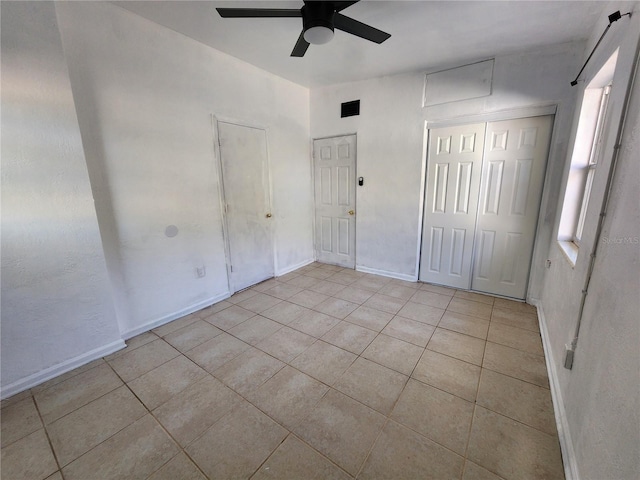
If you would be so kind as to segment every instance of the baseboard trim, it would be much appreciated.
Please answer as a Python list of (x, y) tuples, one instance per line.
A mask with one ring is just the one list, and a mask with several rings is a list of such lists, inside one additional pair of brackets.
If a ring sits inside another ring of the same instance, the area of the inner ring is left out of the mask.
[(121, 339), (82, 354), (19, 380), (16, 381), (2, 388), (0, 398), (5, 399), (23, 391), (38, 385), (81, 366), (115, 352), (127, 346), (124, 341)]
[(580, 479), (576, 455), (571, 438), (570, 430), (561, 391), (558, 377), (557, 364), (554, 359), (548, 332), (546, 319), (542, 305), (538, 299), (531, 299), (531, 304), (537, 308), (540, 330), (545, 356), (546, 366), (550, 382), (550, 386), (559, 440), (561, 449), (565, 475), (565, 480), (578, 480)]
[(315, 262), (315, 259), (312, 258), (304, 261), (292, 266), (287, 267), (276, 272), (275, 276), (278, 277), (282, 276), (303, 267)]
[(129, 330), (122, 332), (122, 336), (124, 340), (127, 340), (138, 335), (146, 332), (172, 321), (202, 309), (230, 297), (230, 292), (228, 291), (197, 303), (173, 313), (148, 322)]
[(400, 274), (402, 273), (393, 272), (357, 265), (356, 266), (355, 270), (361, 272), (374, 274), (387, 277), (406, 281), (411, 282), (417, 282), (418, 279), (416, 275)]

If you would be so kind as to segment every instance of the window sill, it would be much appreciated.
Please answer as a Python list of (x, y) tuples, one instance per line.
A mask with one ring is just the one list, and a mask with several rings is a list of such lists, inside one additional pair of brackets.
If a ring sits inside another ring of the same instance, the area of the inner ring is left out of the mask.
[(563, 241), (559, 240), (558, 244), (565, 257), (570, 264), (573, 269), (575, 266), (579, 250), (579, 248), (574, 242), (570, 241)]

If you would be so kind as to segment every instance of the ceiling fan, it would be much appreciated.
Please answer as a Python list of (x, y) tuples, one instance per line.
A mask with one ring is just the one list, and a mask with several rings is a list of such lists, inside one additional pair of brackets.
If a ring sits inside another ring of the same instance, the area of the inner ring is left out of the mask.
[(271, 9), (249, 8), (216, 8), (222, 18), (260, 18), (267, 17), (271, 18), (302, 17), (303, 23), (303, 29), (290, 56), (303, 58), (310, 44), (323, 44), (328, 42), (333, 38), (334, 28), (379, 44), (388, 39), (392, 35), (339, 13), (343, 10), (359, 1), (314, 1), (304, 0), (304, 6), (300, 9)]

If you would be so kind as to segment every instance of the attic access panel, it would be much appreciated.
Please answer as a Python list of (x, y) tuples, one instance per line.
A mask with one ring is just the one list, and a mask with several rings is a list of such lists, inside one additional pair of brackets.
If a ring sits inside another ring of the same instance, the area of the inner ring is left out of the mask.
[(423, 106), (426, 107), (487, 96), (491, 95), (494, 59), (479, 62), (425, 75), (425, 82)]

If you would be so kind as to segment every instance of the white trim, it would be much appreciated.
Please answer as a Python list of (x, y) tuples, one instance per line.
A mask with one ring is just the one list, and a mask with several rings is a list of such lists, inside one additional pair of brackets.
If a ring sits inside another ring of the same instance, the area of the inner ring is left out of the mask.
[(291, 272), (315, 262), (315, 258), (313, 258), (304, 261), (292, 266), (287, 267), (277, 272), (275, 276), (278, 277), (282, 276)]
[(486, 123), (491, 122), (550, 115), (555, 115), (557, 110), (557, 104), (551, 104), (549, 105), (531, 106), (519, 108), (476, 114), (437, 119), (427, 121), (426, 129), (431, 129), (445, 127), (462, 125), (472, 123)]
[(36, 386), (58, 376), (68, 372), (93, 361), (115, 352), (127, 346), (122, 338), (106, 345), (94, 349), (68, 360), (23, 378), (3, 387), (0, 396), (3, 399), (7, 398), (28, 389)]
[(418, 224), (415, 272), (416, 281), (419, 279), (421, 256), (423, 234), (424, 222), (424, 214), (426, 191), (427, 185), (426, 181), (427, 171), (427, 166), (428, 144), (430, 132), (427, 126), (427, 121), (424, 121), (423, 140), (422, 156), (421, 160), (420, 193), (419, 201)]
[(202, 309), (230, 297), (231, 296), (229, 291), (227, 291), (205, 300), (197, 303), (173, 313), (151, 321), (130, 330), (122, 332), (122, 338), (126, 340), (138, 335), (144, 333), (167, 323), (174, 320)]
[(391, 278), (412, 282), (417, 282), (417, 274), (409, 275), (411, 274), (405, 274), (383, 270), (358, 265), (357, 264), (355, 270), (360, 272), (374, 274)]
[(545, 354), (545, 358), (554, 410), (559, 441), (561, 449), (566, 480), (579, 480), (580, 478), (577, 459), (571, 438), (570, 430), (559, 382), (556, 366), (557, 364), (554, 360), (545, 317), (542, 305), (539, 300), (533, 298), (532, 303), (537, 309), (540, 331)]

